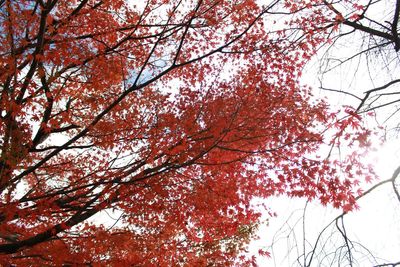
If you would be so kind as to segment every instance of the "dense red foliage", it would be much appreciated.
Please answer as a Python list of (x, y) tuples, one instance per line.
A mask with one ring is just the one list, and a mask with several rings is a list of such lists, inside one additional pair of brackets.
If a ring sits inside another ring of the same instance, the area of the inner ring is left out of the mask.
[[(276, 1), (262, 7), (253, 0), (229, 1), (172, 1), (150, 0), (136, 5), (120, 0), (38, 0), (0, 1), (0, 87), (1, 91), (0, 228), (0, 264), (98, 264), (153, 266), (199, 266), (243, 264), (249, 259), (238, 257), (255, 230), (259, 216), (252, 204), (252, 199), (282, 194), (320, 199), (324, 203), (350, 210), (354, 203), (353, 175), (360, 170), (356, 155), (346, 162), (334, 162), (312, 156), (324, 144), (335, 146), (340, 139), (357, 140), (365, 145), (366, 135), (346, 136), (345, 130), (350, 126), (360, 131), (356, 114), (337, 123), (324, 102), (312, 100), (309, 90), (298, 85), (298, 80), (305, 62), (312, 56), (329, 28), (336, 23), (336, 15), (323, 5), (314, 5), (319, 1)], [(105, 211), (121, 214), (117, 227), (108, 228), (89, 220)], [(283, 12), (292, 13), (287, 23), (278, 20)], [(330, 140), (322, 135), (328, 129), (337, 134)], [(339, 177), (337, 167), (345, 167)]]

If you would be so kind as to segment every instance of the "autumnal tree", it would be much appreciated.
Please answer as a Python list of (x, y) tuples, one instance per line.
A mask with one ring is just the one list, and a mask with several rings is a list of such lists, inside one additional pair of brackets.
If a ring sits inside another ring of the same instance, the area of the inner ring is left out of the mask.
[[(344, 142), (365, 146), (368, 131), (362, 129), (358, 116), (350, 109), (346, 118), (338, 120), (324, 102), (313, 98), (308, 88), (299, 85), (298, 80), (304, 65), (316, 51), (319, 44), (326, 42), (330, 28), (324, 25), (336, 20), (336, 14), (318, 1), (271, 1), (262, 5), (254, 0), (228, 1), (168, 1), (152, 0), (136, 3), (120, 0), (46, 0), (2, 0), (0, 18), (1, 155), (0, 160), (0, 263), (21, 265), (38, 264), (68, 265), (93, 264), (160, 266), (188, 265), (193, 266), (244, 264), (253, 262), (241, 254), (256, 228), (260, 213), (252, 199), (284, 194), (293, 197), (305, 197), (348, 210), (354, 208), (356, 176), (365, 172), (355, 153), (342, 162), (313, 156), (323, 145), (335, 146)], [(106, 211), (121, 214), (117, 226), (108, 228), (93, 218)], [(277, 21), (283, 14), (290, 14), (286, 22)], [(347, 177), (340, 177), (336, 171), (342, 169)]]

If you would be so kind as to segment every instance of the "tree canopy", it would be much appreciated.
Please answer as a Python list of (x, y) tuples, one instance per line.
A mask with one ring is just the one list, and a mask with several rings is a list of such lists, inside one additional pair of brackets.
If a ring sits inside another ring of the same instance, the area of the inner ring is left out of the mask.
[[(0, 193), (0, 262), (18, 264), (98, 264), (158, 266), (184, 265), (195, 266), (243, 264), (253, 262), (241, 254), (256, 228), (260, 213), (253, 200), (278, 195), (316, 199), (347, 211), (354, 208), (359, 175), (370, 172), (360, 163), (357, 151), (342, 160), (316, 156), (321, 149), (346, 144), (366, 148), (369, 131), (362, 127), (359, 116), (351, 109), (347, 109), (345, 118), (338, 119), (338, 113), (330, 111), (326, 103), (313, 97), (310, 89), (299, 84), (302, 69), (320, 45), (329, 41), (330, 35), (343, 20), (328, 2), (278, 0), (262, 3), (252, 0), (229, 1), (201, 0), (197, 1), (149, 0), (139, 4), (121, 0), (36, 0), (4, 1), (0, 2), (0, 88), (1, 92), (0, 105)], [(116, 227), (106, 227), (90, 219), (105, 211), (121, 214)], [(354, 14), (363, 8), (354, 1), (343, 1)]]

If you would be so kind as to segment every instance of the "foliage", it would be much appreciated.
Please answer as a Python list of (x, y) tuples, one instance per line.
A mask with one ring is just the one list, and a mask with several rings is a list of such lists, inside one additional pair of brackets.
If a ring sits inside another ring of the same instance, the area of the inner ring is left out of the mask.
[[(364, 172), (357, 153), (342, 161), (311, 156), (324, 145), (367, 144), (367, 134), (355, 112), (348, 111), (346, 119), (338, 120), (324, 102), (313, 98), (309, 89), (299, 85), (298, 80), (303, 66), (327, 39), (330, 26), (338, 24), (336, 14), (318, 1), (274, 1), (262, 6), (253, 0), (231, 1), (171, 1), (149, 0), (142, 4), (130, 4), (121, 0), (84, 0), (12, 1), (0, 1), (1, 134), (0, 183), (1, 196), (0, 227), (2, 263), (27, 264), (96, 264), (160, 266), (182, 265), (195, 266), (248, 264), (255, 260), (240, 256), (257, 226), (259, 213), (252, 203), (253, 198), (284, 194), (294, 197), (305, 197), (348, 210), (354, 208), (356, 177)], [(117, 227), (108, 228), (88, 219), (104, 211), (121, 213)], [(285, 23), (275, 21), (283, 14), (289, 14)]]

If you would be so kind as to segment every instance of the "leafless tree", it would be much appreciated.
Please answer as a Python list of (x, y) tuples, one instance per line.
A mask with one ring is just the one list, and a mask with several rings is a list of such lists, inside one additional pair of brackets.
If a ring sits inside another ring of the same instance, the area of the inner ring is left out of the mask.
[[(327, 8), (336, 15), (336, 21), (326, 25), (330, 34), (330, 42), (319, 48), (315, 61), (318, 68), (318, 81), (321, 93), (339, 98), (341, 103), (352, 107), (360, 115), (371, 114), (380, 127), (386, 128), (385, 133), (394, 134), (395, 139), (400, 128), (400, 46), (399, 25), (400, 1), (375, 0), (361, 1), (323, 1)], [(307, 201), (303, 209), (294, 211), (277, 231), (269, 249), (276, 266), (280, 266), (282, 262), (274, 252), (279, 248), (285, 247), (287, 252), (282, 261), (293, 266), (392, 266), (400, 266), (400, 255), (393, 255), (394, 259), (383, 259), (357, 237), (354, 224), (348, 223), (357, 214), (351, 213), (340, 213), (325, 224), (321, 223), (318, 229), (314, 228), (310, 231), (310, 222), (317, 219), (313, 217), (312, 204)], [(391, 201), (392, 206), (381, 206), (382, 209), (400, 210), (400, 167), (397, 167), (390, 178), (379, 181), (357, 197), (360, 203), (378, 202), (377, 196), (379, 192)], [(400, 217), (388, 217), (382, 218), (373, 218), (373, 220), (399, 220)], [(390, 234), (391, 229), (385, 229)], [(376, 230), (371, 227), (371, 232)], [(369, 220), (363, 223), (368, 224)]]

